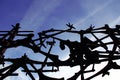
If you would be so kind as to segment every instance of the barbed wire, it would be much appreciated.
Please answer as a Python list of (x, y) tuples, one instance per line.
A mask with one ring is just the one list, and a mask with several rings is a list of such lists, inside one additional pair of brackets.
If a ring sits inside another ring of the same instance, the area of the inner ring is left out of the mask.
[[(68, 66), (72, 67), (76, 66), (80, 66), (80, 71), (79, 71), (69, 78), (66, 80), (75, 80), (80, 76), (81, 76), (81, 80), (90, 80), (95, 77), (101, 74), (103, 75), (101, 76), (109, 75), (109, 70), (112, 69), (120, 69), (120, 66), (113, 60), (119, 60), (120, 58), (120, 25), (116, 25), (115, 28), (110, 28), (109, 25), (105, 24), (105, 26), (98, 28), (94, 28), (96, 27), (91, 25), (88, 29), (84, 30), (75, 30), (75, 28), (72, 23), (71, 25), (70, 23), (66, 24), (68, 27), (69, 28), (64, 30), (52, 29), (54, 28), (40, 32), (38, 34), (39, 37), (35, 39), (33, 39), (34, 35), (33, 31), (20, 31), (20, 25), (18, 22), (15, 26), (13, 25), (12, 24), (13, 28), (9, 31), (0, 31), (0, 65), (4, 65), (0, 70), (0, 80), (2, 80), (10, 76), (18, 76), (19, 73), (15, 73), (15, 71), (21, 67), (22, 67), (23, 70), (22, 71), (29, 75), (29, 76), (32, 80), (36, 80), (33, 74), (31, 73), (37, 73), (39, 77), (39, 80), (64, 80), (64, 76), (60, 78), (56, 78), (45, 75), (44, 72), (59, 72), (59, 67), (64, 66)], [(18, 58), (5, 58), (4, 54), (8, 48), (15, 48), (21, 46), (26, 47), (32, 49), (35, 53), (39, 53), (45, 56), (45, 59), (40, 61), (31, 59), (26, 55), (26, 52), (22, 57)], [(59, 44), (59, 47), (61, 51), (66, 49), (66, 46), (69, 50), (69, 57), (68, 59), (63, 61), (59, 59), (59, 55), (54, 54), (51, 52), (53, 48), (53, 47), (57, 46), (54, 44)], [(63, 34), (63, 35), (67, 33), (69, 34), (77, 34), (80, 38), (80, 40), (75, 41), (62, 39), (57, 35)], [(102, 69), (98, 72), (86, 78), (85, 75), (87, 73), (91, 73), (96, 71), (95, 66), (97, 64), (99, 64), (103, 62), (107, 62), (107, 65)], [(45, 69), (44, 70), (45, 66), (50, 66), (53, 68), (49, 70)], [(24, 35), (24, 38), (16, 39), (15, 40), (16, 36), (20, 36), (23, 37)], [(4, 66), (5, 65), (5, 62), (10, 62), (11, 64), (7, 66)], [(92, 64), (92, 68), (91, 70), (87, 70), (88, 67), (91, 66)], [(47, 52), (42, 49), (43, 48), (48, 49), (48, 51)], [(34, 65), (41, 65), (41, 67), (37, 67)], [(112, 39), (108, 41), (104, 41), (109, 38), (109, 39)], [(32, 68), (33, 69), (29, 69), (29, 66), (31, 66)], [(94, 40), (93, 41), (90, 37), (94, 38)], [(101, 38), (99, 35), (100, 33), (102, 36)], [(112, 46), (110, 50), (110, 48), (111, 44)], [(98, 48), (102, 48), (103, 49), (98, 49)], [(51, 61), (47, 60), (50, 59)], [(86, 36), (89, 35), (91, 35), (90, 36)], [(28, 64), (30, 65), (28, 66), (27, 66)], [(49, 49), (48, 47), (49, 45)]]

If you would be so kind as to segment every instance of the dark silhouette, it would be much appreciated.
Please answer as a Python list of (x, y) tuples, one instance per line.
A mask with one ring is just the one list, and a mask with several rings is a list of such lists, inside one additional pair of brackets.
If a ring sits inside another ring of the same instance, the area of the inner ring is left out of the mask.
[(67, 30), (77, 29), (72, 25), (74, 24), (67, 23), (69, 24), (65, 24), (70, 28)]
[[(26, 73), (32, 80), (36, 80), (35, 76), (31, 73), (35, 73), (38, 74), (39, 78), (39, 80), (64, 80), (64, 77), (58, 78), (51, 77), (44, 74), (46, 72), (55, 72), (59, 71), (59, 67), (64, 66), (68, 66), (72, 67), (76, 66), (80, 66), (80, 71), (79, 71), (69, 78), (66, 80), (75, 80), (80, 76), (81, 76), (81, 80), (90, 80), (95, 77), (101, 74), (103, 78), (106, 75), (110, 75), (109, 69), (120, 69), (120, 66), (114, 61), (112, 60), (116, 60), (120, 59), (120, 51), (119, 53), (120, 47), (120, 38), (119, 40), (120, 32), (120, 25), (116, 25), (116, 27), (114, 28), (110, 28), (108, 24), (100, 28), (94, 28), (96, 27), (91, 25), (88, 29), (84, 30), (77, 31), (73, 25), (69, 23), (65, 25), (70, 28), (63, 30), (51, 29), (43, 31), (38, 33), (38, 38), (35, 38), (34, 35), (33, 31), (20, 31), (20, 24), (18, 23), (14, 26), (13, 24), (12, 26), (13, 28), (9, 31), (0, 31), (0, 65), (4, 65), (2, 66), (4, 67), (0, 68), (0, 80), (2, 80), (9, 76), (18, 76), (19, 73), (15, 73), (16, 70), (20, 68), (22, 68), (22, 71)], [(30, 59), (26, 54), (19, 58), (6, 58), (4, 55), (7, 49), (10, 48), (15, 48), (20, 46), (24, 46), (23, 47), (29, 48), (35, 52), (35, 53), (39, 53), (45, 56), (45, 59), (40, 61), (36, 60)], [(56, 46), (60, 49), (55, 51), (60, 51), (62, 52), (64, 50), (69, 49), (69, 58), (66, 60), (61, 60), (59, 59), (59, 55), (53, 54), (53, 51), (51, 50), (55, 49)], [(76, 34), (80, 37), (80, 40), (77, 40), (73, 41), (69, 39), (65, 40), (66, 39), (59, 38), (59, 35), (63, 35), (67, 33)], [(95, 72), (97, 70), (96, 69), (95, 65), (100, 63), (104, 62), (106, 61), (108, 62), (106, 66), (102, 69), (96, 73), (86, 78), (84, 74), (89, 73)], [(11, 64), (7, 66), (3, 66), (6, 65), (6, 62), (10, 62)], [(104, 40), (108, 38), (112, 40), (107, 42)], [(103, 37), (99, 37), (98, 33), (99, 34), (105, 35)], [(16, 38), (16, 36), (20, 36), (22, 38), (18, 39)], [(92, 65), (92, 67), (90, 70), (88, 69), (87, 68)], [(90, 37), (91, 35), (94, 39), (93, 41)], [(112, 45), (111, 49), (109, 49), (109, 45)], [(48, 70), (45, 66), (50, 67)], [(103, 49), (98, 49), (98, 48), (102, 48)], [(35, 65), (39, 65), (39, 67), (37, 66)], [(43, 50), (46, 49), (45, 51)]]

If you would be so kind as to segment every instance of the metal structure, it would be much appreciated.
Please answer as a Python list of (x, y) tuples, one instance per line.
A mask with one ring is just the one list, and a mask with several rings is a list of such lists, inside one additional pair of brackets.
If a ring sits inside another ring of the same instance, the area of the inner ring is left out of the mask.
[[(20, 31), (20, 25), (18, 22), (14, 27), (12, 24), (13, 28), (9, 31), (0, 31), (0, 65), (4, 65), (0, 68), (0, 80), (2, 80), (10, 76), (18, 76), (19, 73), (15, 73), (16, 70), (20, 68), (22, 68), (22, 71), (29, 75), (29, 76), (31, 79), (32, 80), (36, 80), (33, 74), (31, 73), (35, 73), (38, 74), (39, 78), (39, 80), (64, 80), (64, 77), (58, 78), (51, 77), (44, 74), (44, 72), (55, 72), (59, 71), (59, 67), (64, 66), (68, 66), (72, 67), (76, 66), (80, 66), (80, 71), (74, 74), (74, 75), (67, 79), (68, 80), (75, 80), (80, 76), (81, 76), (81, 80), (90, 80), (99, 75), (102, 74), (102, 76), (109, 75), (109, 70), (112, 69), (120, 69), (120, 66), (115, 61), (120, 59), (120, 51), (119, 53), (120, 45), (120, 25), (116, 25), (116, 27), (114, 28), (110, 28), (109, 25), (105, 24), (105, 26), (98, 28), (94, 28), (94, 26), (90, 26), (89, 28), (85, 30), (81, 30), (77, 31), (73, 25), (74, 24), (67, 23), (69, 24), (65, 24), (68, 26), (68, 29), (63, 30), (51, 29), (40, 32), (38, 34), (39, 37), (35, 39), (33, 39), (34, 36), (33, 31)], [(36, 53), (39, 53), (45, 56), (45, 59), (40, 61), (30, 59), (26, 54), (19, 58), (5, 58), (5, 53), (8, 48), (15, 48), (19, 46), (21, 46), (29, 48), (33, 50), (35, 54)], [(51, 52), (53, 47), (55, 47), (55, 44), (59, 44), (59, 47), (61, 51), (66, 49), (67, 47), (69, 50), (69, 59), (63, 61), (59, 59), (59, 55), (53, 54)], [(76, 41), (68, 40), (61, 39), (61, 38), (57, 36), (62, 34), (63, 35), (67, 33), (70, 34), (77, 34), (79, 38), (81, 39)], [(85, 74), (94, 72), (96, 71), (95, 66), (97, 64), (99, 64), (103, 62), (107, 62), (106, 66), (95, 74), (91, 74), (89, 77), (85, 77)], [(45, 69), (46, 64), (47, 66), (51, 66), (52, 68), (51, 70)], [(4, 66), (5, 64), (6, 62), (10, 62), (11, 64), (7, 66)], [(25, 38), (17, 39), (16, 36), (21, 36)], [(87, 68), (92, 65), (92, 69), (90, 70), (87, 69)], [(49, 49), (48, 52), (46, 49), (46, 51), (42, 48)], [(41, 65), (40, 67), (36, 67), (36, 65)], [(32, 69), (28, 68), (30, 67), (32, 67)], [(30, 65), (28, 67), (27, 65), (29, 64)], [(53, 68), (56, 67), (57, 69)]]

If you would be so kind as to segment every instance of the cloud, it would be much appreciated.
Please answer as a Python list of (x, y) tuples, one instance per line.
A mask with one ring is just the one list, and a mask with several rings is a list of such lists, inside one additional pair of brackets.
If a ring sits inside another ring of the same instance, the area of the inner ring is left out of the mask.
[(30, 7), (26, 13), (26, 15), (24, 17), (21, 22), (21, 26), (25, 27), (23, 28), (25, 29), (29, 29), (29, 26), (32, 30), (36, 31), (34, 30), (38, 30), (36, 29), (40, 27), (40, 24), (41, 26), (43, 22), (44, 24), (44, 22), (50, 14), (52, 12), (53, 12), (56, 7), (59, 6), (62, 0), (57, 1), (59, 0), (41, 0), (43, 1), (39, 0), (35, 0)]
[(78, 26), (83, 23), (90, 19), (90, 18), (96, 14), (101, 11), (109, 5), (112, 1), (113, 0), (108, 0), (110, 1), (105, 1), (107, 2), (101, 5), (95, 7), (97, 7), (94, 11), (89, 14), (84, 18), (82, 20), (78, 20), (75, 24), (75, 26)]
[(120, 24), (120, 16), (118, 16), (114, 21), (110, 23), (110, 27), (111, 25), (112, 27), (118, 24)]
[(57, 72), (51, 72), (45, 75), (47, 75), (53, 77), (60, 78), (64, 77), (65, 79), (66, 80), (72, 76), (81, 69), (80, 68), (79, 66), (71, 67), (66, 66), (64, 67), (60, 67), (60, 70)]

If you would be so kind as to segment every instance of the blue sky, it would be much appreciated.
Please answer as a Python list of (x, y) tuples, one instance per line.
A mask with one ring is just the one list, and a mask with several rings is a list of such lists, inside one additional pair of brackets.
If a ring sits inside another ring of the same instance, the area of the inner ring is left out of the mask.
[[(78, 30), (87, 28), (92, 24), (98, 27), (104, 26), (104, 24), (108, 24), (112, 27), (113, 27), (117, 24), (120, 24), (120, 4), (119, 6), (120, 0), (0, 0), (0, 29), (3, 30), (7, 30), (11, 29), (11, 25), (13, 25), (19, 22), (21, 25), (21, 30), (32, 30), (36, 33), (40, 31), (52, 28), (63, 29), (67, 28), (65, 24), (69, 22), (73, 24)], [(101, 79), (109, 80), (113, 80), (113, 78), (119, 77), (114, 75), (117, 73), (118, 75), (117, 71), (115, 74), (115, 71), (111, 71), (114, 73), (111, 73), (110, 77), (103, 78)], [(17, 49), (14, 50), (21, 52), (21, 47)], [(10, 54), (7, 56), (13, 56), (13, 54)], [(29, 52), (31, 52), (31, 50), (26, 50)], [(96, 80), (101, 77), (101, 76), (96, 79)], [(9, 50), (10, 51), (12, 52), (13, 51)], [(19, 55), (14, 55), (17, 56)], [(28, 80), (30, 79), (25, 79)], [(7, 52), (6, 54), (8, 54)], [(95, 80), (94, 78), (93, 80)]]

